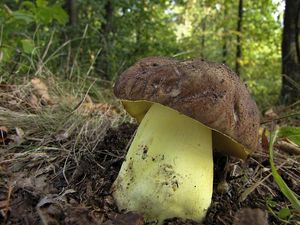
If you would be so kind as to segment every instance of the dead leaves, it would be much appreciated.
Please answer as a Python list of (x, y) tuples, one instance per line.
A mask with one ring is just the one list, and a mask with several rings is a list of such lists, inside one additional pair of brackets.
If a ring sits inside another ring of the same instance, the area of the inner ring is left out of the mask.
[(53, 103), (53, 101), (49, 94), (48, 88), (46, 84), (41, 80), (38, 78), (34, 78), (31, 80), (31, 84), (33, 88), (33, 94), (40, 100), (40, 104), (45, 105), (52, 105)]
[(94, 103), (92, 99), (89, 95), (86, 95), (80, 103), (75, 107), (75, 111), (76, 111), (81, 114), (85, 115), (102, 114), (103, 114), (109, 117), (113, 117), (117, 115), (119, 113), (118, 109), (114, 106), (107, 103)]
[[(101, 209), (92, 211), (87, 207), (83, 205), (72, 204), (72, 197), (67, 195), (69, 194), (67, 189), (66, 193), (56, 197), (50, 195), (46, 196), (40, 200), (36, 207), (38, 214), (42, 221), (44, 225), (61, 224), (72, 225), (70, 224), (83, 225), (87, 224), (92, 225), (144, 225), (143, 215), (131, 212), (124, 214), (112, 213), (114, 212), (108, 214), (108, 219), (104, 217)], [(72, 191), (71, 194), (76, 191)]]
[(51, 97), (50, 96), (49, 91), (47, 86), (41, 79), (37, 78), (33, 78), (30, 82), (31, 88), (31, 92), (27, 98), (28, 104), (32, 109), (36, 110), (40, 110), (44, 107), (46, 106), (50, 106), (54, 104), (53, 98)]
[(283, 138), (279, 139), (275, 145), (276, 148), (281, 150), (290, 154), (300, 155), (300, 146), (299, 146), (287, 138)]
[[(87, 140), (97, 137), (106, 130), (101, 128), (120, 119), (120, 115), (118, 109), (109, 103), (97, 102), (86, 93), (78, 93), (77, 94), (75, 89), (71, 96), (70, 92), (64, 93), (60, 92), (61, 87), (57, 86), (51, 79), (45, 81), (40, 78), (34, 78), (25, 84), (21, 85), (0, 84), (0, 144), (13, 144), (16, 146), (28, 141), (31, 142), (55, 141), (64, 142), (68, 141), (76, 135), (91, 137)], [(50, 130), (58, 130), (56, 131), (49, 135)], [(80, 100), (81, 94), (85, 95)], [(101, 129), (100, 134), (96, 129)], [(39, 132), (37, 131), (41, 128), (44, 129)], [(35, 135), (38, 137), (33, 137)]]
[(20, 85), (0, 84), (0, 101), (2, 106), (7, 108), (11, 110), (16, 110), (25, 109), (31, 111), (36, 111), (41, 109), (46, 106), (54, 105), (53, 97), (50, 96), (48, 88), (44, 81), (38, 78), (33, 78), (30, 82), (26, 84)]
[(86, 93), (82, 100), (78, 100), (78, 99), (72, 96), (55, 96), (53, 93), (51, 94), (48, 86), (45, 81), (39, 78), (32, 78), (29, 83), (22, 85), (18, 85), (0, 84), (0, 106), (6, 107), (11, 110), (27, 110), (33, 112), (37, 112), (42, 110), (46, 107), (56, 106), (62, 102), (66, 102), (70, 105), (70, 102), (79, 102), (75, 109), (76, 112), (85, 115), (104, 114), (109, 117), (116, 116), (120, 111), (114, 106), (108, 103), (94, 102), (90, 96)]
[(264, 114), (265, 118), (269, 120), (274, 120), (278, 118), (279, 117), (277, 112), (274, 112), (276, 111), (272, 108), (268, 109)]
[(257, 209), (246, 208), (239, 210), (235, 215), (233, 225), (268, 225), (267, 213), (264, 211), (260, 209)]
[(110, 219), (101, 225), (144, 225), (144, 219), (142, 215), (137, 213), (131, 212), (124, 214), (116, 214), (112, 216), (110, 216)]

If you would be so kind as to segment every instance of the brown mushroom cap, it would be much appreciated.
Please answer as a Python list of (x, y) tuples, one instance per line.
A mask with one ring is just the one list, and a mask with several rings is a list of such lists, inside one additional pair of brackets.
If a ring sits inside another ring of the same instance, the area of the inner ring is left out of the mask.
[(122, 102), (129, 114), (141, 121), (153, 102), (167, 106), (200, 122), (213, 130), (213, 142), (214, 148), (240, 158), (244, 158), (258, 147), (259, 112), (256, 103), (252, 99), (246, 87), (236, 74), (225, 65), (206, 61), (202, 59), (188, 60), (182, 61), (160, 57), (150, 57), (141, 60), (123, 72), (115, 84), (114, 89), (114, 93)]

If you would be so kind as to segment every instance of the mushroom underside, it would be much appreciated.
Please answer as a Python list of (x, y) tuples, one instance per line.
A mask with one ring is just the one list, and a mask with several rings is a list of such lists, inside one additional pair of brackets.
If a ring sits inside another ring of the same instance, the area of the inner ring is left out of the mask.
[[(227, 155), (233, 156), (241, 159), (245, 159), (248, 157), (252, 150), (248, 149), (243, 145), (239, 143), (235, 140), (227, 135), (221, 132), (210, 127), (207, 127), (212, 130), (212, 135), (213, 149)], [(125, 110), (140, 123), (143, 119), (146, 114), (153, 104), (160, 104), (144, 100), (136, 100), (138, 101), (130, 100), (122, 100), (122, 104), (123, 104)], [(206, 125), (199, 122), (200, 121), (195, 120), (195, 122), (202, 124), (203, 126), (207, 126)]]

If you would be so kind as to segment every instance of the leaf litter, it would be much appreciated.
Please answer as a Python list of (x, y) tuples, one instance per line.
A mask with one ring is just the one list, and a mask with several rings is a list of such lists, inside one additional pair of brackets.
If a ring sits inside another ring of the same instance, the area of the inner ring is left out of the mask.
[[(0, 149), (0, 224), (51, 224), (82, 225), (86, 224), (97, 225), (146, 225), (142, 215), (135, 212), (119, 212), (111, 194), (111, 186), (118, 173), (137, 126), (127, 117), (118, 103), (104, 100), (96, 102), (88, 92), (83, 92), (79, 95), (52, 93), (52, 88), (47, 87), (47, 82), (35, 77), (26, 84), (16, 85), (0, 85), (0, 129), (3, 134)], [(272, 174), (268, 152), (269, 140), (265, 130), (261, 135), (261, 148), (246, 161), (231, 158), (215, 153), (214, 158), (214, 190), (212, 204), (203, 223), (207, 225), (252, 225), (299, 224), (300, 218), (300, 213), (293, 209), (274, 181)], [(279, 174), (296, 196), (300, 197), (300, 158), (298, 154), (285, 150), (281, 141), (291, 144), (288, 137), (283, 137), (274, 145), (274, 160)], [(200, 225), (200, 223), (175, 218), (166, 220), (165, 224), (171, 225), (188, 224)], [(273, 125), (281, 122), (277, 120), (263, 125), (268, 130), (272, 130)], [(272, 112), (270, 116), (278, 115)], [(292, 125), (290, 119), (288, 123)]]

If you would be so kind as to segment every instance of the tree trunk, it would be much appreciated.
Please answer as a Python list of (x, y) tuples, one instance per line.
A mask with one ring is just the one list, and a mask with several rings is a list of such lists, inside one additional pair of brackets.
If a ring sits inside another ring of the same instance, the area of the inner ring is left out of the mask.
[(284, 15), (284, 24), (282, 40), (282, 85), (280, 102), (283, 104), (289, 104), (294, 102), (300, 99), (300, 90), (296, 86), (294, 82), (300, 84), (300, 54), (299, 43), (300, 15), (300, 0), (286, 0), (286, 3)]
[(139, 15), (137, 17), (138, 19), (136, 21), (136, 41), (134, 53), (136, 55), (138, 55), (143, 51), (145, 50), (141, 49), (142, 40), (143, 32), (142, 34), (143, 21), (144, 23), (143, 18), (145, 11), (144, 12), (145, 4), (145, 0), (141, 0), (140, 3), (141, 5), (138, 7), (140, 8)]
[[(202, 58), (205, 57), (205, 40), (206, 24), (207, 16), (206, 13), (202, 19), (201, 24), (202, 31), (201, 40), (201, 51), (200, 55)], [(202, 6), (204, 10), (206, 6), (206, 4), (205, 0), (203, 0), (203, 3)]]
[(101, 51), (98, 58), (96, 62), (96, 70), (100, 75), (102, 77), (106, 79), (110, 79), (109, 62), (109, 57), (110, 41), (110, 37), (109, 37), (112, 30), (113, 8), (113, 4), (112, 0), (107, 0), (105, 5), (104, 8), (104, 21), (101, 25), (100, 31), (101, 39)]
[[(228, 29), (227, 31), (226, 23), (222, 26), (224, 26), (223, 40), (222, 53), (222, 61), (225, 65), (227, 61), (228, 50), (227, 43), (227, 35)], [(226, 1), (224, 1), (224, 21), (228, 20), (227, 19), (227, 8)]]
[(243, 14), (243, 0), (239, 0), (238, 11), (237, 31), (237, 40), (236, 57), (236, 66), (235, 70), (238, 75), (240, 75), (240, 61), (242, 56), (241, 41), (242, 26)]
[(69, 25), (73, 27), (77, 25), (77, 15), (76, 0), (66, 0), (65, 5), (64, 7), (66, 11), (69, 16)]

